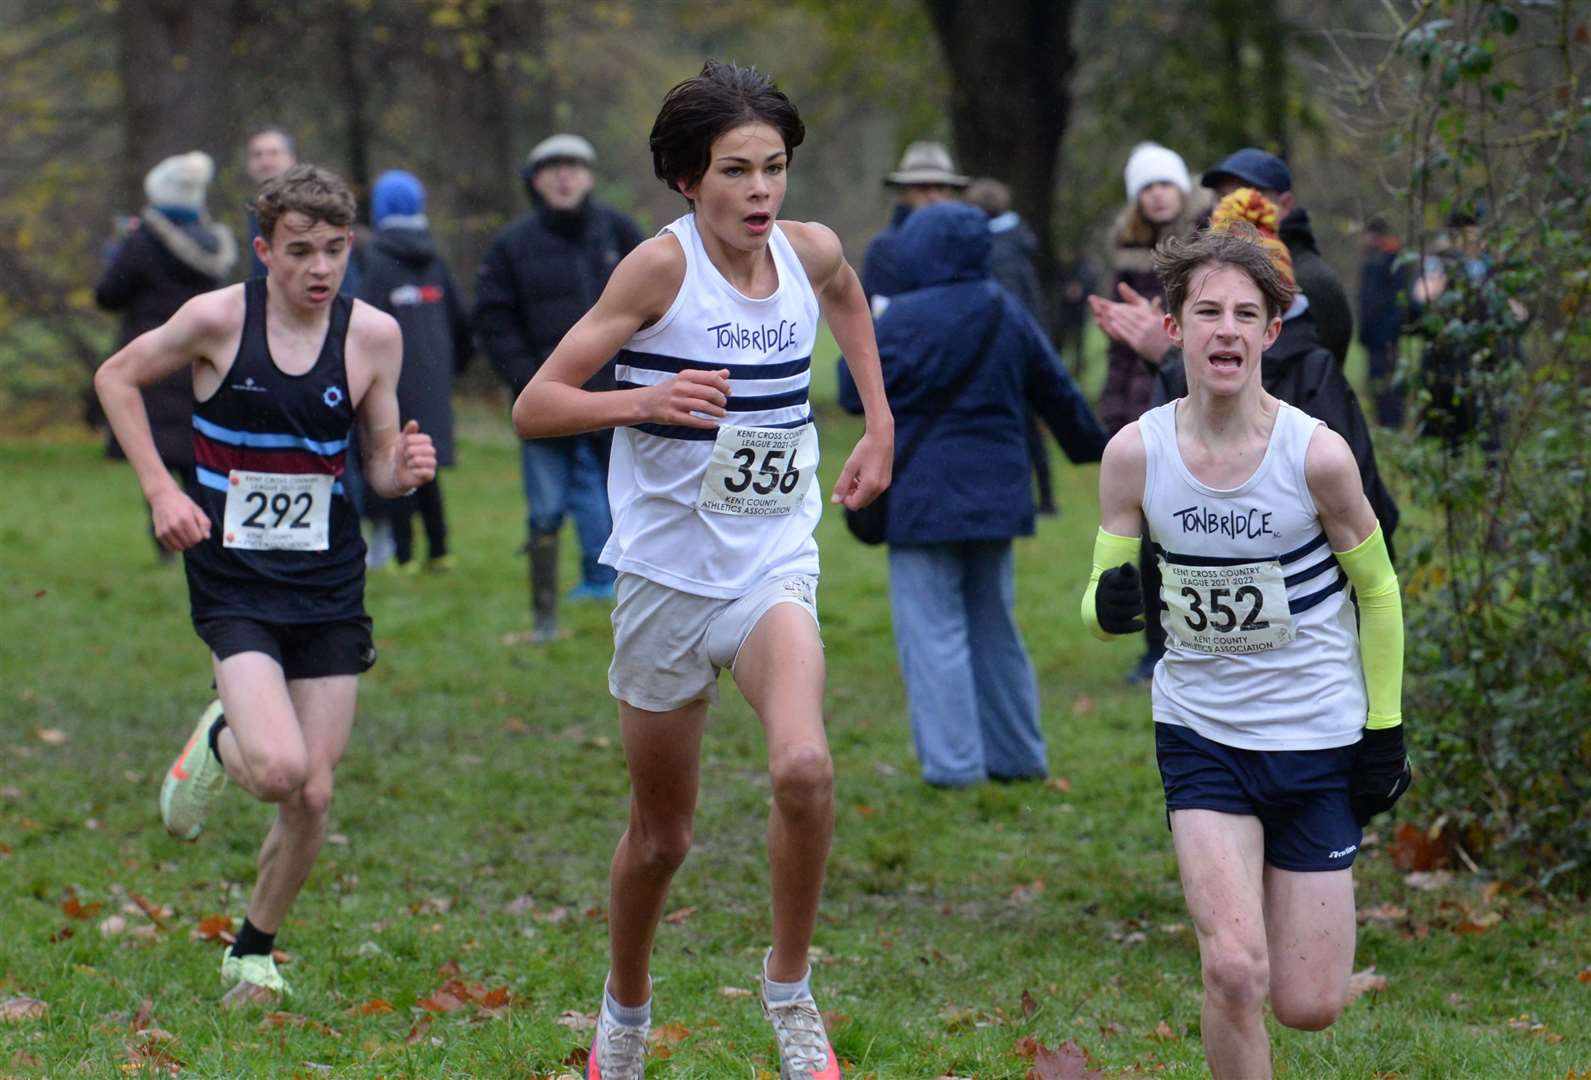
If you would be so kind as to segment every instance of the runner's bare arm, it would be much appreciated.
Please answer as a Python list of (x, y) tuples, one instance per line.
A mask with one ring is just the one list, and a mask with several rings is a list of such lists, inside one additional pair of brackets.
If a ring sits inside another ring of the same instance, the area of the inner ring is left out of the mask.
[(830, 500), (855, 510), (868, 505), (888, 488), (892, 477), (894, 445), (894, 421), (885, 393), (871, 314), (858, 276), (845, 258), (839, 240), (831, 230), (820, 223), (780, 222), (781, 227), (799, 256), (818, 297), (822, 316), (828, 323), (862, 399), (866, 430), (843, 466)]
[(105, 361), (94, 375), (95, 390), (116, 439), (136, 473), (150, 509), (156, 538), (167, 550), (182, 551), (209, 536), (212, 524), (205, 513), (182, 491), (160, 458), (139, 388), (194, 365), (207, 362), (229, 338), (236, 338), (242, 318), (241, 285), (200, 295), (188, 301), (167, 322), (139, 336)]
[(1138, 538), (1142, 535), (1143, 521), (1142, 505), (1146, 473), (1146, 450), (1138, 423), (1134, 421), (1122, 428), (1108, 443), (1101, 461), (1099, 484), (1099, 496), (1101, 511), (1101, 526), (1106, 532), (1116, 536)]
[(1358, 465), (1345, 440), (1339, 434), (1319, 424), (1310, 439), (1305, 457), (1305, 478), (1330, 546), (1335, 552), (1344, 552), (1358, 546), (1374, 532), (1378, 523), (1364, 491)]
[(685, 280), (685, 255), (672, 234), (644, 241), (619, 263), (597, 303), (566, 334), (521, 393), (512, 410), (517, 433), (524, 439), (569, 435), (646, 422), (702, 428), (716, 427), (715, 421), (705, 417), (723, 417), (730, 387), (727, 371), (686, 370), (654, 386), (597, 393), (582, 389), (583, 384), (614, 356), (637, 331), (664, 316)]
[(419, 431), (417, 422), (411, 420), (401, 428), (396, 390), (402, 362), (402, 337), (397, 323), (390, 315), (363, 304), (356, 304), (349, 326), (348, 347), (371, 372), (371, 379), (356, 409), (366, 483), (377, 495), (388, 499), (400, 497), (434, 478), (436, 470), (436, 454), (429, 435)]

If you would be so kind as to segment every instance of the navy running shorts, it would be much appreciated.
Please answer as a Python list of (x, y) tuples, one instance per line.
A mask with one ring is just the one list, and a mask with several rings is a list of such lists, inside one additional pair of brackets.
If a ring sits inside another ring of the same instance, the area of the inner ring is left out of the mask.
[(282, 667), (286, 679), (291, 680), (362, 674), (374, 665), (376, 659), (371, 619), (363, 617), (320, 623), (294, 624), (270, 623), (240, 618), (225, 617), (194, 621), (196, 631), (219, 661), (243, 652), (260, 652), (270, 656)]
[(1236, 748), (1217, 743), (1184, 726), (1156, 722), (1156, 748), (1168, 815), (1174, 810), (1201, 809), (1257, 817), (1264, 828), (1264, 861), (1280, 870), (1314, 872), (1351, 868), (1362, 837), (1349, 801), (1353, 745), (1319, 750), (1267, 751)]

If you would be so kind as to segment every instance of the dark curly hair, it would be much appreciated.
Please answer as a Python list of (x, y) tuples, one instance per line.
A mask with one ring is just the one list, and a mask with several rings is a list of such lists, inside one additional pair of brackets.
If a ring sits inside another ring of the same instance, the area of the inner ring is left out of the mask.
[(1278, 318), (1292, 303), (1295, 292), (1260, 242), (1260, 233), (1251, 225), (1240, 221), (1225, 231), (1202, 230), (1185, 239), (1169, 237), (1156, 247), (1153, 254), (1154, 267), (1165, 288), (1167, 312), (1181, 324), (1182, 310), (1194, 272), (1202, 265), (1231, 266), (1243, 272), (1252, 280), (1264, 297), (1268, 318)]
[(699, 181), (709, 168), (712, 142), (722, 134), (742, 124), (762, 122), (774, 127), (781, 135), (788, 156), (804, 141), (805, 129), (795, 105), (770, 79), (755, 68), (707, 60), (698, 75), (676, 84), (665, 96), (649, 138), (656, 176), (676, 192)]
[(278, 176), (263, 182), (252, 203), (256, 213), (260, 234), (268, 244), (272, 241), (275, 223), (288, 212), (298, 211), (316, 222), (322, 222), (340, 228), (353, 224), (357, 207), (355, 197), (342, 179), (327, 169), (311, 164), (298, 164)]

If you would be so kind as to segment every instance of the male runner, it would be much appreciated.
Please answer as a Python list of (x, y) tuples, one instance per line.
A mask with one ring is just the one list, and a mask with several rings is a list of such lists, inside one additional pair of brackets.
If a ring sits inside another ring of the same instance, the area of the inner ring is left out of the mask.
[[(1356, 934), (1351, 868), (1365, 822), (1395, 804), (1411, 780), (1401, 727), (1402, 623), (1397, 581), (1351, 452), (1342, 437), (1261, 387), (1261, 355), (1275, 340), (1293, 293), (1249, 225), (1162, 244), (1155, 258), (1167, 295), (1166, 332), (1184, 351), (1188, 393), (1124, 427), (1105, 449), (1100, 478), (1101, 524), (1082, 612), (1086, 625), (1102, 639), (1141, 630), (1143, 604), (1136, 565), (1144, 522), (1163, 575), (1156, 617), (1167, 627), (1168, 647), (1152, 681), (1157, 750), (1184, 894), (1194, 921), (1203, 969), (1202, 1037), (1216, 1080), (1268, 1078), (1272, 1068), (1262, 1009), (1268, 992), (1278, 1022), (1314, 1031), (1333, 1024), (1345, 1002)], [(1358, 628), (1346, 588), (1352, 583), (1359, 610)]]
[[(517, 400), (513, 420), (524, 439), (616, 428), (608, 486), (615, 524), (602, 560), (618, 570), (614, 658), (610, 673), (632, 785), (630, 822), (612, 861), (609, 919), (611, 965), (587, 1072), (589, 1080), (642, 1080), (650, 1015), (649, 956), (671, 878), (690, 848), (704, 723), (725, 666), (765, 727), (773, 795), (767, 832), (772, 881), (773, 943), (763, 963), (763, 1004), (776, 1034), (783, 1080), (839, 1080), (839, 1068), (812, 995), (808, 959), (833, 825), (833, 768), (821, 716), (824, 664), (815, 603), (818, 442), (808, 401), (811, 355), (820, 316), (826, 318), (851, 367), (864, 407), (867, 430), (841, 471), (832, 500), (859, 509), (888, 486), (894, 439), (866, 299), (835, 235), (823, 225), (778, 220), (791, 156), (805, 130), (791, 101), (756, 70), (711, 62), (667, 94), (650, 136), (656, 174), (693, 209), (622, 260), (597, 304), (563, 339)], [(618, 390), (595, 394), (581, 386), (617, 352)]]
[[(358, 678), (376, 659), (363, 603), (364, 551), (356, 513), (340, 484), (351, 429), (357, 421), (367, 481), (384, 498), (400, 497), (435, 476), (435, 449), (413, 421), (399, 431), (396, 394), (403, 344), (392, 317), (337, 292), (348, 262), (355, 202), (345, 183), (325, 169), (301, 164), (262, 185), (254, 201), (261, 234), (253, 244), (270, 275), (193, 298), (165, 323), (133, 340), (104, 363), (94, 378), (100, 401), (149, 501), (156, 538), (171, 551), (184, 551), (194, 629), (211, 649), (219, 699), (206, 710), (163, 781), (159, 805), (167, 829), (181, 839), (194, 840), (227, 777), (279, 812), (259, 854), (259, 873), (240, 933), (221, 964), (227, 1005), (274, 999), (288, 990), (272, 959), (273, 938), (310, 872), (324, 835), (334, 775), (354, 722)], [(195, 497), (188, 497), (160, 463), (138, 387), (191, 367), (194, 393)]]

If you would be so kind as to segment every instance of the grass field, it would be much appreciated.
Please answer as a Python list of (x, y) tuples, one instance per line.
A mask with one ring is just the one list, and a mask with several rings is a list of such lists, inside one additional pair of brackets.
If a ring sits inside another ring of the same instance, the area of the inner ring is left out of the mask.
[[(367, 679), (321, 862), (279, 938), (296, 993), (275, 1012), (219, 1012), (217, 915), (238, 920), (269, 811), (230, 790), (197, 845), (170, 840), (156, 818), (157, 780), (210, 694), (205, 650), (189, 630), (181, 568), (154, 559), (133, 475), (86, 441), (0, 445), (7, 511), (0, 518), (0, 1003), (0, 1076), (395, 1077), (551, 1077), (576, 1072), (605, 968), (605, 871), (625, 814), (626, 782), (605, 675), (611, 641), (604, 607), (566, 608), (567, 639), (541, 651), (502, 642), (528, 625), (516, 454), (502, 414), (475, 408), (462, 417), (461, 466), (444, 477), (460, 570), (413, 580), (373, 574), (368, 593), (382, 659)], [(1094, 643), (1075, 615), (1095, 520), (1095, 469), (1057, 467), (1062, 514), (1018, 546), (1019, 612), (1039, 674), (1052, 783), (936, 792), (916, 780), (891, 636), (882, 553), (852, 543), (836, 514), (824, 518), (822, 608), (829, 665), (827, 716), (837, 769), (837, 828), (813, 981), (848, 1076), (890, 1078), (1067, 1076), (1020, 1053), (1076, 1039), (1105, 1075), (1201, 1076), (1198, 962), (1165, 830), (1144, 693), (1120, 685), (1135, 647)], [(1585, 912), (1498, 890), (1475, 878), (1409, 877), (1390, 864), (1386, 828), (1359, 862), (1360, 967), (1386, 978), (1324, 1035), (1272, 1029), (1281, 1077), (1559, 1078), (1591, 1071), (1591, 924)], [(762, 828), (769, 796), (756, 720), (728, 687), (709, 724), (696, 848), (677, 879), (656, 954), (654, 1078), (755, 1078), (778, 1073), (753, 991), (768, 924)], [(826, 411), (821, 417), (829, 484), (858, 426)]]

